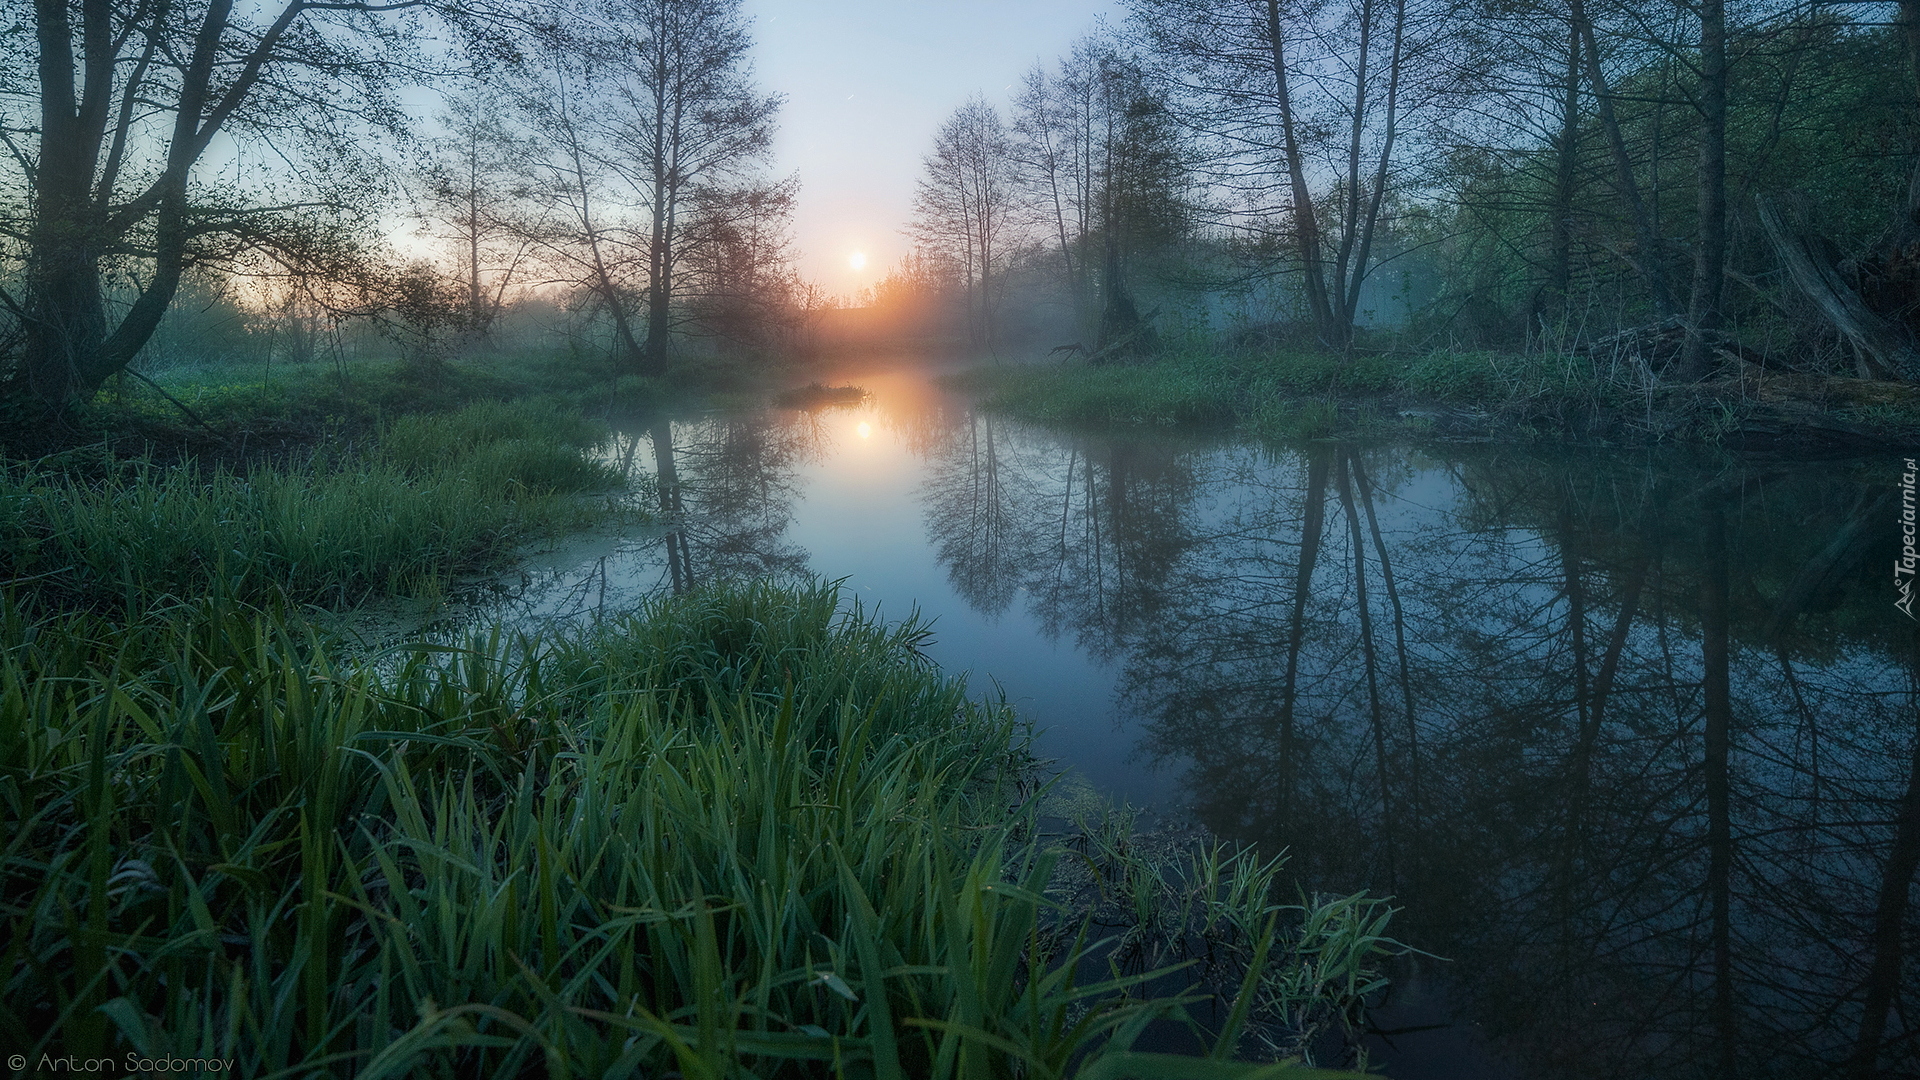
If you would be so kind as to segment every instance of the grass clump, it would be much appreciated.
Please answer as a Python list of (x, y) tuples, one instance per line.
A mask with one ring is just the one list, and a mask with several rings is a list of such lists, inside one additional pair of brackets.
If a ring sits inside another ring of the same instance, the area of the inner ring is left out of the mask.
[[(8, 977), (0, 1003), (0, 1038), (32, 1055), (216, 1057), (243, 1075), (535, 1075), (874, 1078), (1288, 1076), (1226, 1061), (1268, 1013), (1339, 1013), (1387, 944), (1377, 903), (1289, 910), (1272, 903), (1272, 869), (1213, 850), (1175, 873), (1142, 866), (1115, 840), (1096, 862), (1141, 890), (1176, 882), (1183, 925), (1159, 927), (1160, 940), (1205, 939), (1226, 1018), (1193, 1034), (1220, 1059), (1206, 1065), (1134, 1049), (1151, 1024), (1188, 1025), (1202, 994), (1159, 988), (1184, 974), (1113, 959), (1056, 884), (1062, 857), (1038, 831), (1024, 730), (1005, 707), (974, 700), (917, 653), (918, 625), (883, 627), (844, 609), (830, 586), (790, 594), (762, 586), (660, 601), (630, 619), (544, 640), (494, 631), (457, 648), (416, 646), (363, 661), (285, 619), (214, 601), (117, 628), (84, 618), (32, 623), (12, 604), (0, 610), (0, 810), (7, 818), (0, 888)], [(1171, 907), (1127, 901), (1164, 922)]]
[(405, 469), (410, 475), (432, 477), (444, 472), (449, 462), (459, 462), (459, 473), (491, 492), (549, 494), (586, 491), (618, 486), (618, 478), (609, 467), (589, 456), (606, 438), (605, 426), (561, 405), (539, 402), (487, 402), (476, 403), (451, 413), (404, 417), (390, 424), (378, 441), (377, 459)]
[(220, 596), (244, 603), (349, 604), (373, 594), (433, 592), (453, 575), (499, 565), (534, 534), (584, 525), (589, 515), (570, 496), (619, 484), (612, 470), (586, 456), (599, 434), (583, 421), (536, 405), (481, 403), (449, 415), (401, 420), (370, 453), (346, 459), (315, 458), (298, 465), (256, 465), (243, 471), (158, 466), (150, 462), (96, 462), (91, 470), (53, 459), (0, 469), (0, 562), (9, 577), (60, 603), (132, 611), (188, 598)]
[(783, 407), (808, 411), (834, 406), (856, 405), (868, 398), (868, 392), (864, 388), (852, 385), (828, 386), (816, 381), (801, 387), (791, 388), (780, 392), (775, 398), (776, 403)]

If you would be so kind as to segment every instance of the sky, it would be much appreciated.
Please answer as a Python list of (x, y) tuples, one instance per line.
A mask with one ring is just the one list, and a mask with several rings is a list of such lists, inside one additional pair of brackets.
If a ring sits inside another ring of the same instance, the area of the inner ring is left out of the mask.
[[(774, 149), (775, 176), (798, 174), (801, 186), (793, 224), (800, 271), (833, 294), (850, 297), (882, 278), (910, 246), (902, 231), (911, 219), (912, 192), (936, 127), (948, 114), (978, 92), (1003, 108), (1017, 80), (1039, 60), (1050, 64), (1102, 16), (1118, 19), (1118, 5), (1110, 0), (744, 0), (753, 19), (755, 76), (762, 89), (787, 96)], [(849, 265), (856, 251), (867, 256), (863, 270)]]

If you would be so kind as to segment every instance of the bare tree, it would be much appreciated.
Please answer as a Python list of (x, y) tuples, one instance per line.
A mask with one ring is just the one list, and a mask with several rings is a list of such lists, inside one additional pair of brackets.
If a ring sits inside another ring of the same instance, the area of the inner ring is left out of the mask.
[(979, 96), (957, 109), (940, 127), (913, 200), (917, 217), (912, 231), (921, 244), (954, 260), (960, 266), (965, 287), (969, 334), (976, 345), (991, 345), (994, 335), (997, 279), (1019, 226), (1012, 140), (998, 110)]
[(689, 210), (702, 193), (739, 185), (755, 176), (768, 151), (780, 98), (756, 92), (747, 55), (751, 40), (740, 0), (603, 0), (583, 8), (554, 5), (544, 70), (521, 89), (522, 103), (549, 153), (532, 166), (552, 215), (543, 239), (548, 252), (598, 301), (614, 323), (616, 354), (625, 365), (647, 374), (664, 371), (684, 289), (677, 278), (688, 255), (685, 226)]
[(1699, 21), (1697, 106), (1701, 114), (1696, 182), (1698, 227), (1688, 320), (1690, 328), (1683, 365), (1684, 374), (1696, 379), (1707, 376), (1714, 364), (1713, 341), (1724, 321), (1722, 310), (1727, 262), (1727, 186), (1728, 56), (1725, 0), (1700, 0)]
[(772, 347), (781, 344), (799, 310), (806, 306), (803, 287), (793, 267), (790, 240), (791, 212), (800, 187), (796, 179), (731, 188), (706, 187), (692, 199), (683, 236), (689, 254), (680, 277), (695, 331), (734, 348)]
[(1405, 0), (1356, 0), (1346, 5), (1290, 5), (1277, 0), (1239, 0), (1228, 4), (1191, 0), (1131, 0), (1132, 23), (1159, 64), (1160, 74), (1180, 94), (1185, 119), (1212, 142), (1219, 183), (1240, 195), (1240, 226), (1264, 230), (1269, 220), (1284, 220), (1308, 317), (1322, 344), (1342, 351), (1350, 346), (1363, 288), (1375, 264), (1377, 240), (1411, 102), (1406, 92), (1416, 53), (1424, 48)]
[(479, 86), (467, 93), (449, 96), (440, 135), (429, 142), (431, 156), (423, 172), (422, 213), (432, 230), (451, 247), (465, 308), (461, 321), (465, 329), (483, 334), (489, 330), (505, 305), (512, 287), (522, 282), (530, 270), (530, 245), (521, 222), (526, 210), (521, 197), (525, 184), (517, 166), (531, 155), (523, 132), (513, 125), (507, 101), (489, 87)]
[(1079, 323), (1098, 340), (1092, 355), (1102, 359), (1151, 350), (1152, 330), (1138, 313), (1128, 280), (1137, 257), (1171, 249), (1187, 232), (1190, 198), (1190, 151), (1161, 90), (1147, 81), (1137, 60), (1125, 54), (1118, 42), (1092, 35), (1076, 44), (1051, 72), (1040, 66), (1030, 72), (1013, 104), (1014, 151), (1026, 202), (1046, 241), (1058, 245), (1060, 263)]
[(1064, 279), (1070, 291), (1077, 321), (1088, 324), (1093, 283), (1087, 244), (1098, 223), (1098, 135), (1102, 126), (1101, 70), (1114, 52), (1112, 43), (1093, 35), (1078, 41), (1052, 70), (1037, 64), (1026, 76), (1012, 104), (1015, 161), (1022, 181), (1050, 240), (1057, 246)]

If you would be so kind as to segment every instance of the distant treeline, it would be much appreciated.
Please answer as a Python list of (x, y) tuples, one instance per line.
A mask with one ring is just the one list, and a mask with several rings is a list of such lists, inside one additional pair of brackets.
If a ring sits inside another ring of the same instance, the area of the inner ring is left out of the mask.
[(919, 260), (889, 285), (935, 296), (976, 341), (1050, 337), (1108, 357), (1149, 350), (1169, 331), (1346, 350), (1356, 345), (1576, 349), (1633, 329), (1672, 372), (1699, 375), (1722, 357), (1908, 379), (1920, 376), (1915, 350), (1916, 159), (1918, 4), (1651, 4), (1638, 0), (1344, 0), (1320, 4), (1258, 0), (1129, 0), (1125, 20), (1092, 33), (1053, 63), (1035, 66), (1003, 106), (978, 97), (957, 109), (935, 135), (918, 197)]

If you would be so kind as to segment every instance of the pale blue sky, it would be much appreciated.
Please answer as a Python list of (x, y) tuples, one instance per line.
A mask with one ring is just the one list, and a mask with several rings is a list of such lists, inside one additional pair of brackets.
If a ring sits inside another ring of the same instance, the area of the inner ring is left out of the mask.
[[(879, 279), (908, 247), (901, 230), (909, 220), (913, 187), (936, 125), (976, 91), (1003, 105), (1013, 84), (1038, 59), (1050, 63), (1103, 15), (1117, 19), (1117, 4), (1103, 0), (745, 0), (754, 24), (756, 73), (761, 87), (788, 96), (775, 149), (775, 168), (780, 174), (799, 173), (802, 187), (794, 220), (801, 270), (833, 293), (851, 294)], [(865, 271), (853, 272), (847, 260), (856, 249), (869, 256)]]

